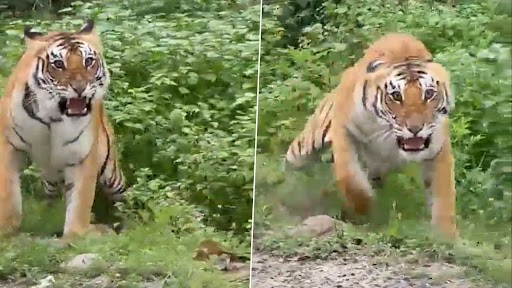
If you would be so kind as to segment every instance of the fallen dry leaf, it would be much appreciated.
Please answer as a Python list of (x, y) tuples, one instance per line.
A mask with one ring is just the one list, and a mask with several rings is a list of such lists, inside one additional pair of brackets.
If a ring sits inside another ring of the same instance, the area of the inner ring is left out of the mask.
[(221, 271), (223, 271), (227, 274), (229, 274), (232, 281), (241, 279), (249, 277), (250, 273), (250, 265), (242, 262), (244, 257), (240, 257), (236, 255), (232, 252), (226, 250), (218, 243), (212, 240), (203, 240), (199, 245), (195, 252), (194, 260), (201, 261), (206, 261), (213, 260), (214, 266)]

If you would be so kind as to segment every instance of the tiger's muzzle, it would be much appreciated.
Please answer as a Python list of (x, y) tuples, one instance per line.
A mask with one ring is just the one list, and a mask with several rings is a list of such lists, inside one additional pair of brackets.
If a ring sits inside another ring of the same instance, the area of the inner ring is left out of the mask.
[(429, 135), (429, 136), (425, 138), (420, 136), (416, 136), (408, 138), (398, 137), (397, 138), (397, 144), (399, 148), (405, 152), (419, 152), (429, 148), (431, 141), (431, 135)]
[(89, 115), (91, 111), (91, 106), (92, 98), (88, 97), (80, 97), (66, 98), (64, 97), (59, 100), (59, 109), (61, 114), (65, 115), (69, 117), (83, 117)]

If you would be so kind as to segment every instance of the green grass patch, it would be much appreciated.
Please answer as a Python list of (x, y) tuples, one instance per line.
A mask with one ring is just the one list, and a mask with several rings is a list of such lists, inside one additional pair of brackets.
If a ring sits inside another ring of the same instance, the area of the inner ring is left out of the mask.
[[(307, 237), (290, 237), (284, 231), (286, 226), (297, 225), (300, 219), (309, 216), (325, 214), (338, 219), (342, 202), (333, 185), (329, 165), (317, 165), (308, 173), (298, 172), (290, 173), (285, 176), (279, 169), (279, 160), (267, 155), (259, 155), (257, 161), (258, 165), (257, 181), (256, 201), (255, 224), (256, 234), (262, 235), (258, 242), (259, 247), (283, 256), (304, 256), (316, 258), (323, 258), (351, 247), (359, 249), (363, 246), (370, 251), (379, 251), (391, 259), (401, 259), (413, 256), (416, 260), (443, 261), (464, 267), (469, 277), (474, 277), (501, 285), (512, 285), (511, 272), (512, 267), (511, 234), (511, 223), (491, 224), (486, 219), (478, 215), (468, 218), (459, 217), (458, 224), (461, 234), (461, 240), (455, 243), (442, 242), (432, 237), (429, 221), (429, 217), (425, 208), (425, 197), (417, 176), (414, 166), (406, 167), (403, 173), (396, 173), (385, 179), (383, 187), (376, 190), (376, 210), (372, 216), (369, 224), (357, 226), (345, 224), (342, 232), (338, 231), (335, 235), (318, 239)], [(325, 197), (325, 189), (330, 194)], [(272, 233), (262, 233), (271, 229)]]
[[(25, 216), (22, 229), (25, 233), (0, 241), (0, 281), (19, 281), (23, 279), (24, 283), (35, 283), (49, 275), (54, 277), (57, 285), (64, 287), (74, 287), (101, 275), (107, 275), (119, 287), (137, 287), (143, 283), (155, 280), (165, 280), (165, 287), (247, 287), (248, 280), (244, 282), (232, 282), (213, 266), (206, 262), (200, 262), (192, 260), (195, 250), (203, 239), (211, 239), (233, 250), (240, 255), (250, 255), (250, 243), (240, 241), (227, 233), (217, 232), (212, 228), (202, 227), (200, 223), (189, 223), (189, 227), (174, 227), (169, 220), (170, 211), (178, 208), (170, 206), (159, 213), (156, 221), (145, 224), (134, 222), (128, 224), (128, 228), (119, 235), (89, 236), (75, 243), (70, 248), (59, 248), (51, 244), (49, 237), (43, 237), (62, 229), (64, 210), (59, 203), (52, 205), (42, 205), (29, 198), (25, 204)], [(82, 253), (96, 253), (101, 259), (100, 263), (78, 273), (65, 272), (58, 267), (63, 263)]]

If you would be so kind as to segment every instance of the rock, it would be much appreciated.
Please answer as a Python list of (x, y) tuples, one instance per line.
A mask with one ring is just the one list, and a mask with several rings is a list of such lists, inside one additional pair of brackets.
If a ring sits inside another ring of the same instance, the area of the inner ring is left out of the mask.
[(294, 235), (298, 235), (321, 236), (326, 236), (332, 234), (335, 230), (336, 226), (339, 225), (337, 221), (329, 216), (325, 215), (317, 215), (308, 218), (304, 220), (300, 226), (293, 228), (290, 232)]
[(86, 254), (81, 254), (76, 256), (72, 259), (71, 260), (60, 265), (61, 268), (68, 270), (85, 270), (89, 268), (95, 263), (98, 261), (100, 261), (100, 257), (96, 254), (92, 253), (84, 253)]
[(91, 280), (84, 284), (83, 288), (114, 288), (115, 286), (109, 277), (105, 275), (101, 275), (103, 276), (99, 276)]
[(147, 282), (142, 285), (142, 288), (163, 288), (164, 286), (165, 280), (155, 280), (157, 281)]
[(53, 276), (51, 275), (45, 278), (40, 280), (38, 285), (32, 286), (30, 287), (33, 288), (45, 288), (52, 287), (55, 282), (55, 280)]

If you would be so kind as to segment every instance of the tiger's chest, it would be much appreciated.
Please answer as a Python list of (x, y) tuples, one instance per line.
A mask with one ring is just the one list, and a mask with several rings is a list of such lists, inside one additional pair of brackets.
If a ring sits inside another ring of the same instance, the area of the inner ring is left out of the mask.
[(389, 127), (384, 126), (373, 123), (360, 123), (357, 125), (347, 125), (348, 133), (353, 150), (357, 159), (368, 174), (370, 178), (381, 176), (399, 168), (409, 161), (401, 154), (396, 142), (396, 139)]
[(12, 144), (18, 149), (27, 152), (33, 162), (40, 167), (46, 170), (62, 169), (67, 166), (75, 164), (86, 156), (90, 151), (93, 141), (93, 133), (91, 123), (91, 116), (75, 118), (61, 117), (60, 121), (49, 121), (46, 119), (42, 119), (38, 113), (32, 113), (20, 105), (14, 105), (12, 112), (12, 125), (9, 137)]

